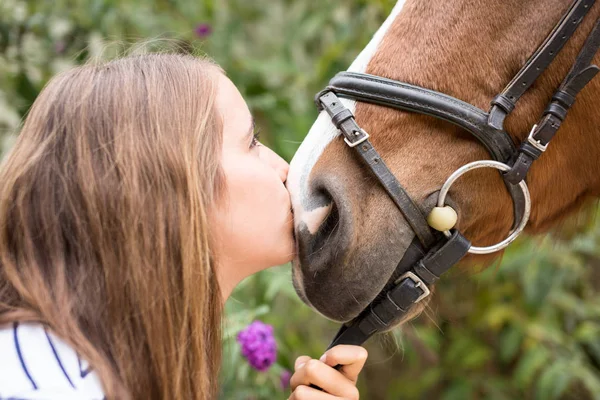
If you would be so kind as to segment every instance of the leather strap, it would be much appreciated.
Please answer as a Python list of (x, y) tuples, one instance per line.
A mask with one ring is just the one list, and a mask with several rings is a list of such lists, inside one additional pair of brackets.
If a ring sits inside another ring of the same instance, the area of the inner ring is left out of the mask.
[(541, 74), (551, 63), (563, 47), (573, 34), (596, 0), (575, 0), (568, 10), (544, 41), (536, 50), (521, 69), (508, 84), (501, 93), (496, 96), (491, 102), (492, 107), (489, 113), (489, 125), (497, 129), (503, 129), (503, 125), (505, 117), (512, 112), (517, 102), (521, 97)]
[(461, 127), (469, 132), (481, 142), (495, 160), (502, 162), (508, 161), (516, 149), (511, 137), (504, 131), (489, 126), (487, 122), (488, 116), (484, 111), (466, 102), (436, 91), (368, 74), (348, 72), (340, 72), (328, 83), (328, 90), (335, 92), (338, 96), (351, 98), (360, 101), (433, 116), (450, 122)]
[(551, 140), (557, 132), (566, 117), (568, 111), (573, 104), (577, 95), (596, 75), (600, 70), (597, 65), (590, 65), (594, 56), (600, 47), (600, 21), (597, 21), (569, 72), (552, 98), (541, 119), (534, 127), (529, 136), (521, 145), (510, 171), (504, 174), (506, 180), (516, 185), (525, 178), (533, 162), (541, 156)]
[(334, 124), (343, 134), (346, 142), (360, 157), (371, 170), (397, 206), (408, 222), (423, 245), (428, 248), (434, 244), (435, 240), (432, 230), (426, 220), (421, 209), (411, 198), (388, 168), (383, 160), (368, 139), (368, 135), (356, 124), (352, 112), (345, 107), (337, 96), (331, 92), (327, 92), (319, 98), (322, 108), (328, 112)]
[[(471, 243), (457, 231), (453, 231), (452, 236), (433, 249), (424, 257), (415, 263), (409, 271), (404, 271), (399, 279), (394, 282), (394, 286), (387, 290), (362, 313), (354, 320), (342, 326), (328, 348), (341, 344), (347, 344), (360, 345), (374, 334), (390, 328), (396, 322), (410, 312), (414, 306), (422, 299), (424, 294), (430, 292), (430, 285), (466, 255)], [(408, 272), (413, 273), (409, 277)], [(402, 260), (399, 265), (403, 264)]]
[[(472, 244), (459, 232), (455, 230), (452, 235), (440, 248), (430, 252), (414, 267), (417, 274), (429, 285), (433, 284), (443, 273), (447, 272), (450, 268), (461, 260), (466, 254)], [(427, 274), (421, 272), (427, 271)]]

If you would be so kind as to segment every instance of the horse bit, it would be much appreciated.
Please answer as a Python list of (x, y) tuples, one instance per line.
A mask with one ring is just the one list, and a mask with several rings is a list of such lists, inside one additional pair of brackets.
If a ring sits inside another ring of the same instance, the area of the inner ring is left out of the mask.
[[(406, 315), (414, 305), (430, 295), (430, 285), (468, 253), (482, 254), (494, 252), (507, 246), (522, 232), (529, 218), (531, 203), (525, 179), (532, 162), (542, 155), (563, 121), (576, 96), (598, 72), (600, 68), (590, 64), (600, 45), (600, 21), (596, 22), (566, 77), (556, 91), (540, 119), (518, 149), (503, 127), (505, 118), (513, 111), (518, 100), (549, 65), (573, 34), (596, 0), (576, 0), (570, 7), (549, 35), (500, 94), (493, 99), (488, 113), (472, 105), (440, 92), (364, 73), (340, 72), (330, 81), (326, 89), (317, 94), (315, 100), (318, 109), (326, 111), (348, 145), (370, 169), (399, 209), (414, 231), (416, 236), (384, 288), (359, 316), (341, 327), (329, 347), (339, 344), (360, 345), (375, 333), (388, 329)], [(460, 168), (449, 177), (440, 190), (437, 205), (427, 218), (390, 171), (369, 140), (369, 134), (358, 126), (351, 111), (342, 104), (340, 97), (433, 116), (450, 122), (470, 132), (484, 145), (494, 160), (475, 161)], [(456, 212), (445, 204), (446, 195), (454, 181), (470, 170), (483, 167), (499, 169), (514, 203), (514, 223), (512, 232), (505, 240), (493, 246), (475, 247), (453, 227), (457, 219)]]

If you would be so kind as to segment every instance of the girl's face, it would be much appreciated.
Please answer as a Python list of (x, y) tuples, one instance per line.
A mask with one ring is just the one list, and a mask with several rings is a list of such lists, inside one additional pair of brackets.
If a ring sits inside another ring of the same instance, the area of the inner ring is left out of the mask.
[(217, 107), (221, 114), (224, 123), (223, 130), (222, 165), (226, 180), (226, 192), (223, 203), (218, 205), (215, 217), (219, 282), (225, 299), (230, 293), (234, 286), (247, 276), (265, 268), (286, 263), (292, 259), (294, 250), (293, 227), (293, 220), (289, 195), (284, 185), (286, 180), (289, 166), (284, 160), (268, 148), (259, 143), (255, 136), (255, 129), (253, 119), (249, 110), (239, 91), (227, 77), (221, 75), (217, 93)]

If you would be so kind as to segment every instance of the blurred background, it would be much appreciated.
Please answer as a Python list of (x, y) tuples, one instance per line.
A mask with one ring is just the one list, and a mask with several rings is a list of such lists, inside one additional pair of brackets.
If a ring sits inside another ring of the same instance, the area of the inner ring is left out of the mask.
[[(21, 119), (43, 86), (56, 73), (94, 57), (118, 55), (137, 42), (158, 39), (145, 48), (175, 43), (178, 51), (205, 53), (216, 60), (227, 72), (247, 100), (261, 128), (261, 139), (289, 161), (317, 115), (312, 98), (336, 72), (347, 68), (391, 10), (394, 0), (251, 0), (163, 0), (159, 1), (111, 0), (0, 0), (0, 148), (4, 153), (15, 139)], [(502, 260), (481, 273), (454, 272), (442, 279), (427, 313), (390, 335), (374, 339), (367, 345), (371, 356), (359, 383), (363, 399), (600, 399), (600, 228), (596, 207), (563, 225), (560, 235), (522, 240), (510, 246)], [(221, 399), (283, 399), (289, 397), (285, 377), (298, 355), (320, 356), (338, 328), (302, 304), (294, 294), (289, 265), (273, 268), (244, 281), (227, 304)], [(241, 355), (236, 334), (257, 319), (273, 326), (278, 349), (277, 361), (265, 372), (255, 371)]]

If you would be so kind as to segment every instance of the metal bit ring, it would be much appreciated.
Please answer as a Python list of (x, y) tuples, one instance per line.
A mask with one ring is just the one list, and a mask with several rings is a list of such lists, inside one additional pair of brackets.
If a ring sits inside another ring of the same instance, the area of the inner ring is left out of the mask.
[[(522, 191), (524, 196), (525, 204), (524, 212), (521, 220), (518, 225), (509, 235), (506, 239), (494, 245), (482, 247), (471, 246), (468, 252), (474, 254), (487, 254), (495, 252), (506, 247), (516, 239), (523, 231), (529, 219), (531, 207), (531, 201), (528, 187), (523, 179), (518, 185)], [(479, 168), (494, 168), (504, 172), (510, 170), (509, 166), (501, 162), (490, 160), (483, 160), (470, 163), (463, 166), (456, 170), (445, 182), (440, 191), (437, 204), (438, 207), (445, 207), (444, 203), (448, 192), (452, 184), (460, 177), (467, 172)], [(443, 231), (446, 238), (451, 236), (450, 231)]]

